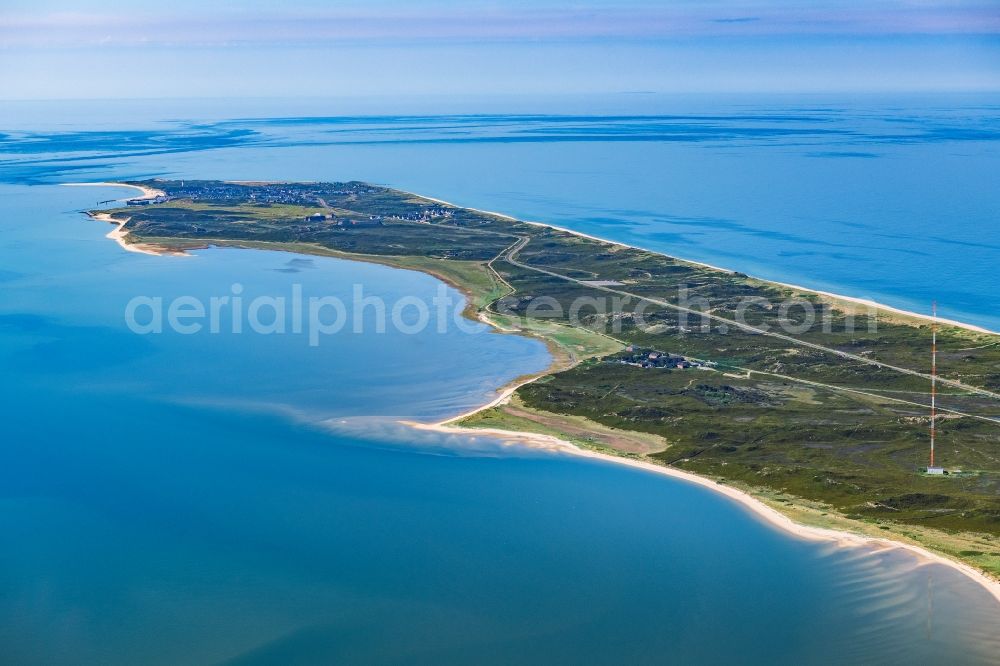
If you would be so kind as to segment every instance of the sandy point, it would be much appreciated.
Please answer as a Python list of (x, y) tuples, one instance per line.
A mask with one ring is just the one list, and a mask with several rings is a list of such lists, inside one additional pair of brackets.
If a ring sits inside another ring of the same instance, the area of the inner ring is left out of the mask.
[[(165, 249), (151, 244), (132, 242), (127, 241), (128, 231), (123, 228), (130, 218), (118, 219), (114, 218), (108, 213), (90, 211), (85, 214), (93, 219), (110, 223), (117, 226), (105, 236), (115, 242), (126, 251), (142, 254), (160, 256), (194, 256), (185, 251)], [(80, 187), (119, 187), (135, 189), (141, 192), (141, 196), (132, 197), (138, 199), (151, 199), (167, 196), (164, 191), (151, 187), (135, 184), (116, 182), (96, 182), (92, 183), (64, 183), (65, 186)], [(128, 199), (119, 199), (116, 201), (124, 201)]]
[(135, 189), (140, 191), (143, 194), (135, 199), (151, 199), (162, 196), (167, 196), (164, 191), (151, 187), (134, 184), (115, 182), (95, 182), (93, 183), (64, 183), (63, 186), (80, 187), (88, 187), (92, 186), (109, 187), (122, 187)]
[(120, 247), (127, 251), (142, 254), (160, 256), (195, 256), (187, 252), (179, 250), (171, 250), (148, 244), (129, 242), (127, 238), (129, 232), (123, 227), (131, 218), (116, 219), (107, 213), (88, 212), (87, 215), (93, 219), (110, 223), (116, 225), (114, 229), (105, 236), (117, 242)]

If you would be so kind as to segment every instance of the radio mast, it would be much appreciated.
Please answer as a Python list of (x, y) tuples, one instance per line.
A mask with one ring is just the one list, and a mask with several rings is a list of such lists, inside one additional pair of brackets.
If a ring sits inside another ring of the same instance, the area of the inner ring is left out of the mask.
[(937, 348), (936, 342), (937, 322), (936, 300), (932, 305), (932, 318), (931, 329), (932, 333), (931, 376), (930, 421), (930, 443), (928, 474), (943, 474), (943, 468), (935, 466), (935, 459), (936, 421), (936, 408)]

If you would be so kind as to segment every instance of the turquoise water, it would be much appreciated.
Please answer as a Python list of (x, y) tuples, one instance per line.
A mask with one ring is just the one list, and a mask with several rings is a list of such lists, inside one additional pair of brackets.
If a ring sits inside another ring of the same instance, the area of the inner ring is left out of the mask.
[[(284, 146), (171, 121), (145, 135), (93, 134), (96, 125), (121, 126), (106, 116), (84, 132), (75, 120), (57, 138), (9, 141), (0, 188), (0, 359), (4, 433), (0, 451), (0, 662), (17, 664), (334, 663), (647, 663), (992, 663), (1000, 652), (998, 605), (971, 581), (938, 565), (920, 565), (907, 553), (840, 548), (792, 539), (708, 490), (626, 468), (493, 442), (406, 432), (394, 424), (398, 418), (433, 419), (481, 404), (505, 381), (545, 367), (549, 356), (536, 341), (490, 333), (485, 329), (354, 335), (349, 329), (310, 347), (304, 335), (196, 334), (135, 335), (122, 320), (125, 304), (135, 296), (225, 295), (239, 282), (245, 296), (284, 294), (296, 283), (307, 293), (350, 298), (354, 283), (391, 301), (404, 296), (433, 297), (440, 284), (427, 276), (370, 265), (257, 251), (207, 250), (192, 258), (160, 258), (124, 252), (78, 210), (123, 192), (23, 183), (169, 173), (232, 178), (371, 178), (484, 207), (515, 201), (532, 210), (563, 210), (560, 202), (594, 197), (595, 176), (573, 194), (570, 183), (584, 169), (627, 179), (611, 162), (581, 163), (578, 142), (570, 153), (536, 146), (529, 161), (516, 143), (307, 145), (301, 137)], [(551, 199), (539, 203), (518, 186), (550, 170)], [(629, 152), (662, 145), (651, 141), (601, 149), (624, 165)], [(180, 109), (170, 108), (132, 119), (129, 131), (142, 132), (155, 116), (177, 119)], [(35, 119), (46, 133), (58, 124), (41, 114)], [(318, 132), (315, 121), (304, 121), (303, 138)], [(493, 166), (471, 166), (494, 154)]]

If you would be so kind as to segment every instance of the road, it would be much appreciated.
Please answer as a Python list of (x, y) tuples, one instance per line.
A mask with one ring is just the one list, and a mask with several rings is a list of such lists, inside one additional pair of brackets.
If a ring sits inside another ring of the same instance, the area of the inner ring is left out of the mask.
[[(874, 359), (825, 346), (771, 330), (757, 327), (725, 317), (674, 304), (664, 300), (643, 296), (617, 288), (605, 286), (599, 286), (549, 270), (535, 267), (517, 260), (517, 255), (531, 241), (529, 236), (521, 236), (519, 241), (514, 243), (489, 262), (490, 269), (495, 271), (492, 264), (500, 257), (513, 266), (546, 275), (591, 289), (595, 289), (632, 298), (677, 311), (708, 318), (726, 325), (757, 334), (768, 336), (799, 346), (817, 350), (843, 358), (925, 379), (930, 382), (932, 375), (910, 369), (881, 362)], [(939, 377), (938, 383), (1000, 400), (1000, 394), (955, 380)]]

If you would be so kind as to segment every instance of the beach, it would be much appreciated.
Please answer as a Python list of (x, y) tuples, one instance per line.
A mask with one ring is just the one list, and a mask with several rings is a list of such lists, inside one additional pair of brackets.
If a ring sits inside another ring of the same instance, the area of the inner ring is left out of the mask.
[[(489, 435), (512, 439), (520, 444), (631, 467), (692, 483), (721, 494), (739, 503), (773, 526), (799, 538), (833, 542), (842, 547), (901, 548), (918, 556), (922, 562), (941, 564), (960, 572), (982, 586), (1000, 603), (1000, 581), (968, 565), (916, 545), (890, 539), (879, 539), (855, 533), (800, 524), (746, 492), (685, 471), (635, 459), (606, 454), (582, 448), (573, 443), (550, 435), (521, 431), (461, 427), (453, 424), (476, 413), (506, 403), (517, 389), (537, 379), (532, 378), (501, 389), (498, 397), (483, 406), (433, 424), (406, 423), (414, 428), (452, 434)], [(980, 333), (997, 335), (998, 333), (979, 326), (900, 309), (860, 297), (847, 296), (797, 285), (756, 278), (761, 281), (833, 300), (861, 305), (873, 311), (885, 311), (923, 322), (952, 326)], [(619, 242), (546, 223), (521, 220), (495, 211), (471, 208), (479, 212), (509, 220), (555, 229), (576, 236), (621, 247), (637, 249), (672, 258), (678, 261), (724, 272), (735, 272), (730, 269), (668, 255), (661, 252)], [(454, 203), (412, 192), (407, 193), (445, 205), (463, 207)]]
[[(975, 332), (996, 335), (1000, 333), (980, 326), (954, 320), (911, 311), (884, 304), (868, 298), (844, 295), (789, 283), (747, 275), (752, 279), (760, 282), (783, 287), (799, 292), (817, 295), (825, 298), (863, 306), (871, 311), (884, 311), (907, 318), (929, 323), (936, 322), (940, 325), (952, 326)], [(523, 220), (497, 212), (465, 206), (413, 192), (406, 193), (445, 205), (467, 209), (508, 220), (553, 229), (576, 236), (624, 248), (639, 250), (666, 257), (684, 263), (727, 273), (735, 273), (735, 270), (707, 263), (666, 254), (662, 252), (637, 245), (628, 244), (543, 222)]]
[[(122, 187), (135, 189), (141, 192), (143, 196), (134, 197), (138, 199), (152, 199), (161, 196), (166, 196), (164, 191), (153, 188), (134, 184), (114, 182), (95, 182), (93, 183), (64, 183), (63, 186), (80, 187)], [(121, 199), (118, 201), (123, 201), (126, 199)]]
[[(481, 411), (505, 403), (518, 388), (538, 378), (534, 376), (520, 379), (501, 389), (498, 396), (484, 405), (457, 416), (432, 424), (406, 422), (414, 428), (452, 434), (495, 436), (513, 443), (626, 465), (649, 472), (669, 476), (719, 492), (749, 509), (758, 517), (794, 536), (807, 539), (829, 541), (845, 547), (888, 548), (902, 548), (917, 555), (922, 562), (944, 564), (964, 574), (987, 590), (1000, 603), (1000, 583), (973, 567), (915, 545), (889, 539), (877, 538), (849, 532), (809, 526), (800, 524), (746, 492), (688, 472), (644, 461), (601, 453), (581, 448), (570, 442), (553, 436), (528, 432), (483, 428), (470, 428), (453, 425), (457, 421)], [(126, 249), (151, 254), (186, 254), (181, 252), (159, 251), (127, 242), (121, 228), (124, 223), (98, 212), (93, 218), (119, 224), (118, 229), (108, 235)], [(888, 310), (920, 320), (931, 319), (922, 315), (879, 305), (870, 301), (802, 288), (790, 285), (786, 287), (865, 305), (869, 307)], [(557, 229), (567, 233), (623, 247), (632, 247), (623, 244), (547, 224), (531, 222), (535, 225)], [(141, 190), (146, 197), (158, 196), (158, 190), (128, 185)], [(955, 322), (954, 325), (978, 332), (989, 332), (982, 328)], [(500, 331), (510, 332), (487, 318), (480, 318)], [(725, 272), (725, 269), (696, 262), (688, 262)], [(414, 194), (425, 199), (449, 205), (455, 205), (444, 201)], [(515, 218), (486, 211), (479, 211), (508, 219)], [(120, 186), (125, 184), (99, 183), (106, 186)], [(528, 336), (527, 332), (515, 331)]]
[[(749, 277), (758, 281), (787, 288), (796, 291), (863, 306), (869, 310), (889, 312), (899, 316), (929, 323), (935, 321), (940, 325), (953, 326), (978, 333), (984, 333), (1000, 336), (1000, 332), (960, 321), (938, 317), (899, 308), (859, 296), (850, 296), (799, 285), (751, 276)], [(727, 273), (735, 273), (733, 269), (666, 254), (660, 251), (608, 239), (552, 224), (519, 219), (503, 213), (462, 205), (416, 192), (399, 190), (404, 193), (443, 205), (466, 209), (512, 221), (552, 229), (583, 238), (619, 247), (628, 248), (662, 256), (684, 263)], [(162, 190), (128, 183), (100, 182), (102, 183), (65, 183), (65, 185), (76, 187), (130, 187), (143, 193), (139, 199), (152, 199), (165, 194)], [(146, 254), (186, 255), (186, 252), (159, 252), (145, 248), (137, 251)], [(282, 181), (234, 181), (229, 182), (247, 185), (278, 182)], [(113, 222), (117, 221), (94, 216), (97, 219)], [(119, 237), (109, 235), (108, 237), (119, 241)]]
[(129, 232), (124, 229), (124, 225), (128, 222), (129, 218), (122, 220), (116, 219), (106, 213), (87, 213), (91, 218), (96, 220), (110, 223), (117, 226), (105, 236), (113, 240), (126, 251), (142, 254), (160, 256), (194, 256), (187, 252), (163, 248), (150, 244), (129, 242), (127, 238)]
[[(1000, 604), (1000, 582), (970, 566), (915, 545), (890, 539), (880, 539), (850, 532), (816, 527), (800, 524), (749, 494), (738, 489), (686, 471), (631, 458), (606, 454), (582, 448), (570, 442), (553, 436), (523, 431), (514, 431), (486, 428), (472, 428), (450, 425), (456, 418), (464, 418), (467, 414), (436, 423), (428, 424), (406, 421), (406, 425), (418, 430), (470, 436), (489, 436), (498, 438), (507, 443), (571, 455), (629, 467), (691, 483), (720, 494), (742, 505), (763, 521), (797, 538), (835, 543), (838, 547), (883, 549), (898, 548), (915, 554), (923, 564), (940, 564), (960, 572), (981, 586)], [(486, 409), (508, 398), (516, 388), (505, 391), (502, 397), (481, 408)]]
[[(871, 311), (884, 311), (901, 317), (929, 323), (936, 321), (940, 325), (952, 326), (978, 333), (1000, 335), (1000, 332), (990, 330), (984, 327), (950, 319), (942, 318), (895, 307), (862, 297), (846, 295), (768, 279), (758, 278), (751, 275), (750, 278), (769, 284), (784, 287), (795, 291), (862, 306)], [(522, 220), (502, 213), (461, 205), (441, 199), (410, 191), (399, 190), (404, 193), (443, 205), (466, 209), (512, 221), (553, 229), (572, 235), (619, 247), (639, 250), (666, 257), (684, 263), (727, 273), (738, 272), (731, 269), (707, 263), (675, 256), (640, 246), (628, 244), (543, 222)], [(126, 183), (104, 182), (94, 183), (66, 183), (67, 186), (90, 186), (127, 187), (139, 190), (142, 194), (141, 199), (163, 196), (164, 192), (154, 188)], [(158, 251), (147, 247), (136, 251), (148, 254), (162, 254), (178, 256), (189, 255), (185, 252)], [(246, 185), (284, 181), (227, 181)], [(125, 235), (117, 236), (108, 235), (128, 250), (130, 245), (121, 240)], [(117, 223), (117, 221), (95, 216), (95, 219)]]
[[(148, 244), (130, 242), (126, 239), (129, 232), (123, 229), (129, 218), (122, 220), (113, 218), (110, 214), (90, 212), (86, 213), (93, 219), (116, 225), (114, 229), (105, 236), (114, 241), (121, 247), (127, 251), (141, 254), (161, 256), (193, 256), (189, 253), (162, 248)], [(97, 183), (68, 183), (64, 185), (78, 187), (85, 186), (124, 187), (138, 190), (143, 194), (137, 199), (153, 199), (160, 196), (166, 196), (164, 191), (149, 187), (124, 183), (99, 182)], [(124, 198), (117, 201), (125, 201)]]

